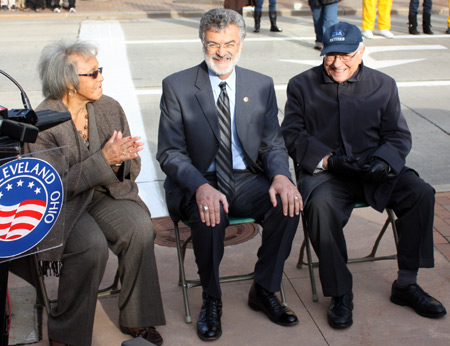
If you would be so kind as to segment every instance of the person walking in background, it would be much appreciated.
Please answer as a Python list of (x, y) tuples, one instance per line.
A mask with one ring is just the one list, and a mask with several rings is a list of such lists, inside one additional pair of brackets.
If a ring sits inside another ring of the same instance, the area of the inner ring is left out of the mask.
[(450, 34), (450, 0), (449, 0), (448, 5), (449, 3), (449, 15), (447, 19), (448, 27), (446, 31), (447, 34)]
[[(269, 0), (269, 16), (271, 25), (270, 30), (272, 32), (282, 32), (282, 30), (278, 27), (276, 22), (277, 18), (276, 7), (276, 0)], [(260, 26), (262, 14), (262, 8), (264, 0), (256, 0), (256, 4), (254, 12), (254, 17), (255, 23), (254, 32), (257, 33), (260, 31)]]
[(26, 6), (25, 1), (26, 0), (16, 0), (15, 3), (15, 8), (20, 10), (24, 10)]
[(323, 33), (332, 25), (336, 24), (338, 21), (337, 17), (338, 5), (339, 0), (308, 0), (308, 3), (311, 9), (314, 23), (314, 28), (316, 37), (314, 47), (314, 49), (321, 50), (323, 47), (322, 38), (323, 40)]
[[(362, 31), (363, 29), (362, 36), (369, 39), (373, 38), (373, 32), (375, 25), (375, 19), (377, 11), (377, 0), (363, 0)], [(391, 19), (390, 17), (392, 5), (393, 0), (378, 0), (378, 26), (379, 34), (387, 38), (393, 38), (394, 36), (390, 30), (391, 26)]]
[(224, 8), (227, 9), (231, 9), (237, 12), (241, 15), (243, 15), (243, 7), (248, 6), (255, 6), (256, 4), (256, 0), (225, 0), (224, 3)]
[(76, 13), (75, 5), (76, 1), (77, 0), (63, 0), (63, 7), (64, 9), (68, 9), (70, 13)]
[(24, 10), (33, 10), (37, 12), (39, 12), (45, 9), (45, 1), (43, 0), (26, 0), (26, 9)]
[[(409, 9), (409, 13), (408, 18), (409, 22), (408, 24), (409, 34), (418, 35), (419, 31), (417, 29), (418, 22), (417, 21), (417, 17), (419, 6), (419, 0), (410, 0)], [(434, 34), (431, 29), (431, 20), (432, 0), (423, 0), (423, 11), (422, 16), (423, 24), (422, 26), (424, 34), (430, 34), (430, 35)], [(450, 5), (450, 0), (449, 3)], [(449, 26), (450, 28), (450, 23)]]
[(7, 11), (8, 10), (14, 11), (16, 9), (15, 4), (15, 0), (1, 0), (1, 10)]

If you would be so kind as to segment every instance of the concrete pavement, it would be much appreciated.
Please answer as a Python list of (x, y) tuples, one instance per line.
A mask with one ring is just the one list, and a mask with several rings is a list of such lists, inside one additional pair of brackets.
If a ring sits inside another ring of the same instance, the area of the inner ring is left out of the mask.
[[(284, 282), (289, 306), (300, 316), (300, 324), (292, 328), (278, 327), (269, 322), (262, 314), (251, 311), (246, 305), (246, 296), (250, 286), (248, 282), (224, 285), (224, 299), (223, 336), (214, 345), (332, 345), (432, 345), (442, 346), (450, 344), (448, 316), (438, 320), (425, 319), (413, 313), (410, 309), (396, 306), (389, 302), (390, 285), (396, 274), (396, 262), (392, 261), (371, 263), (351, 264), (350, 268), (354, 274), (355, 290), (355, 323), (350, 329), (342, 331), (331, 330), (326, 321), (326, 310), (330, 301), (321, 295), (318, 303), (312, 303), (307, 269), (296, 269), (296, 262), (303, 234), (299, 227), (291, 255), (286, 264)], [(0, 13), (0, 22), (4, 19), (62, 19), (72, 16), (91, 19), (128, 19), (154, 17), (198, 16), (210, 8), (220, 5), (219, 1), (182, 0), (164, 1), (78, 1), (76, 14), (63, 13), (55, 14), (48, 10), (39, 13), (31, 12)], [(195, 332), (195, 324), (200, 306), (200, 290), (196, 288), (189, 291), (194, 324), (184, 324), (181, 290), (177, 285), (177, 269), (176, 250), (170, 247), (156, 246), (161, 286), (168, 325), (158, 328), (165, 339), (165, 345), (202, 345)], [(435, 243), (436, 269), (420, 271), (419, 282), (425, 290), (439, 299), (450, 309), (450, 243), (450, 191), (437, 194), (435, 221)], [(370, 237), (378, 231), (385, 216), (366, 208), (355, 212), (346, 230), (349, 251), (352, 256), (363, 254), (370, 246)], [(131, 337), (121, 334), (117, 327), (117, 296), (98, 299), (93, 346), (117, 345)], [(251, 269), (259, 241), (257, 236), (248, 242), (227, 248), (221, 270), (224, 275)], [(311, 15), (305, 2), (300, 10), (294, 10), (294, 1), (278, 1), (278, 8), (282, 16)], [(340, 14), (360, 14), (362, 1), (343, 0), (340, 4)], [(111, 254), (103, 285), (109, 284), (115, 274), (116, 258)], [(394, 250), (392, 238), (389, 233), (381, 246), (381, 254), (389, 254)], [(408, 1), (395, 1), (393, 11), (406, 15)], [(190, 277), (195, 276), (195, 265), (191, 251), (187, 251), (188, 273)], [(18, 279), (11, 277), (10, 284), (12, 296), (15, 288), (25, 284)], [(51, 295), (55, 296), (57, 284), (55, 278), (49, 278), (48, 283)], [(434, 5), (434, 11), (448, 11), (446, 2), (441, 1), (442, 7), (437, 0)], [(43, 338), (38, 346), (48, 345), (44, 317)], [(245, 14), (251, 16), (250, 8)]]

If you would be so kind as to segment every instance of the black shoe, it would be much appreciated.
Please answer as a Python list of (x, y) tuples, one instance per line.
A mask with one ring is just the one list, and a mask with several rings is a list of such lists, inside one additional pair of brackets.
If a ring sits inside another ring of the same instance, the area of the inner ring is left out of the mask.
[(401, 288), (397, 286), (396, 281), (394, 281), (391, 292), (390, 301), (395, 304), (403, 306), (408, 306), (414, 309), (419, 315), (430, 318), (438, 318), (446, 315), (446, 309), (439, 301), (432, 297), (423, 290), (417, 283), (409, 285), (405, 288)]
[(298, 319), (294, 313), (287, 307), (282, 305), (274, 293), (268, 291), (258, 284), (254, 282), (249, 292), (248, 304), (253, 310), (257, 311), (261, 311), (273, 322), (279, 325), (284, 326), (290, 326), (294, 325), (298, 323)]
[(351, 326), (353, 322), (352, 318), (353, 302), (353, 293), (349, 292), (339, 297), (333, 297), (330, 306), (328, 310), (328, 322), (330, 326), (337, 329), (341, 329), (346, 328)]
[(417, 26), (415, 26), (409, 25), (408, 31), (409, 29), (409, 34), (415, 35), (419, 35), (420, 33), (417, 28)]
[(450, 34), (450, 28), (449, 26), (445, 32), (447, 33), (445, 34)]
[(151, 326), (143, 328), (134, 328), (119, 326), (120, 329), (122, 333), (131, 335), (132, 337), (137, 338), (142, 338), (152, 343), (152, 345), (156, 345), (159, 346), (163, 345), (163, 339), (161, 335), (156, 329), (155, 327)]
[(221, 299), (210, 296), (203, 292), (203, 303), (201, 309), (200, 315), (197, 324), (197, 333), (200, 339), (204, 341), (210, 341), (219, 339), (222, 333), (221, 327), (221, 323), (220, 319), (222, 314), (222, 303)]

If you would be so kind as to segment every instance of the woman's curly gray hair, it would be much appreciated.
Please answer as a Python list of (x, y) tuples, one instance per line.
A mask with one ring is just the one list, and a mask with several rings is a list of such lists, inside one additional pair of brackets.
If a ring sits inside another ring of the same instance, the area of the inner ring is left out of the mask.
[(61, 99), (66, 92), (71, 89), (78, 89), (79, 83), (78, 69), (73, 56), (81, 56), (87, 59), (97, 55), (98, 49), (93, 45), (87, 42), (80, 41), (70, 42), (60, 40), (44, 47), (41, 53), (38, 65), (38, 71), (42, 86), (43, 97), (57, 99)]

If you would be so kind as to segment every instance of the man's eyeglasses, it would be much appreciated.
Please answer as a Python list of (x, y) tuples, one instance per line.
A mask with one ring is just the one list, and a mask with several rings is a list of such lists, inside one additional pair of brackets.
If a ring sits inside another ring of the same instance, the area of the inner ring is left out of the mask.
[(217, 50), (221, 48), (221, 47), (225, 49), (226, 50), (230, 50), (235, 48), (239, 45), (239, 41), (238, 43), (233, 42), (222, 44), (215, 43), (213, 42), (208, 42), (210, 43), (206, 43), (205, 46), (208, 50)]
[(97, 79), (97, 78), (100, 72), (100, 74), (102, 74), (103, 68), (104, 67), (99, 67), (98, 69), (91, 73), (83, 74), (78, 74), (78, 76), (83, 76), (92, 77), (93, 79)]
[(325, 55), (325, 61), (329, 63), (334, 62), (337, 57), (343, 62), (349, 62), (358, 54), (359, 50), (357, 50), (353, 55), (336, 53), (330, 53)]

